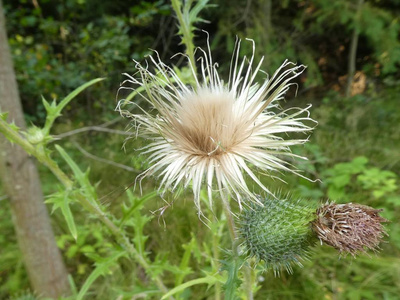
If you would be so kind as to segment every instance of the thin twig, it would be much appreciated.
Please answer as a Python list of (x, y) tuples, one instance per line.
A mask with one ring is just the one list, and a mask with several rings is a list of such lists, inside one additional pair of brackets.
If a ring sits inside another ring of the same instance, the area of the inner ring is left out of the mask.
[(116, 134), (129, 136), (131, 133), (122, 130), (118, 130), (106, 128), (104, 127), (108, 125), (102, 126), (104, 125), (100, 125), (98, 126), (90, 126), (84, 127), (66, 132), (63, 133), (58, 135), (53, 135), (53, 136), (56, 140), (60, 139), (77, 134), (84, 132), (91, 131), (95, 131), (111, 133)]
[(253, 1), (249, 0), (246, 2), (246, 6), (245, 8), (241, 14), (240, 20), (239, 18), (233, 25), (233, 27), (235, 27), (237, 26), (248, 18), (248, 16), (251, 4), (251, 2)]
[(85, 156), (97, 161), (111, 165), (115, 167), (121, 168), (130, 172), (138, 173), (142, 172), (140, 171), (135, 169), (131, 167), (127, 166), (123, 164), (117, 163), (113, 161), (103, 158), (99, 157), (88, 152), (79, 145), (78, 143), (74, 142), (73, 141), (74, 146)]
[[(120, 115), (115, 118), (102, 124), (94, 126), (88, 126), (73, 130), (63, 133), (56, 135), (52, 135), (52, 137), (56, 140), (57, 140), (70, 136), (84, 132), (91, 131), (97, 131), (101, 132), (114, 133), (116, 134), (129, 136), (131, 133), (125, 131), (106, 128), (117, 123), (125, 118)], [(143, 101), (140, 99), (136, 101), (137, 105), (137, 106)], [(127, 110), (129, 111), (133, 110), (134, 106)]]

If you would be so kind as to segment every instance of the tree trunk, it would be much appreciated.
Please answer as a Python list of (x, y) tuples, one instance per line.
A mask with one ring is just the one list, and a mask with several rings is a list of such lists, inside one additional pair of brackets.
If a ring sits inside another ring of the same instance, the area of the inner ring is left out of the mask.
[(354, 20), (354, 26), (350, 47), (348, 63), (348, 70), (347, 74), (348, 74), (346, 90), (346, 97), (350, 97), (351, 95), (353, 80), (356, 68), (356, 56), (358, 44), (359, 34), (356, 23), (359, 22), (359, 18), (364, 0), (359, 0), (358, 2), (355, 19)]
[[(48, 213), (43, 201), (43, 196), (38, 172), (33, 158), (28, 156), (26, 152), (21, 148), (8, 142), (4, 136), (0, 136), (0, 176), (4, 190), (10, 199), (13, 220), (18, 241), (32, 287), (40, 296), (56, 298), (69, 293), (68, 275), (59, 250), (56, 244), (54, 234), (52, 230)], [(24, 129), (26, 125), (24, 120), (10, 51), (7, 38), (2, 2), (0, 1), (0, 108), (2, 112), (9, 112), (8, 120), (15, 122), (17, 126)]]

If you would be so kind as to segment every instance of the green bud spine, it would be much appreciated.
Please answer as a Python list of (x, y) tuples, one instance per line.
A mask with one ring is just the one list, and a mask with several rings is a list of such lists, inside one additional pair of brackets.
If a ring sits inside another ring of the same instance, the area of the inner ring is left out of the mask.
[(282, 269), (286, 269), (289, 273), (293, 273), (292, 264), (302, 265), (301, 261), (308, 258), (311, 246), (316, 242), (315, 234), (313, 233), (311, 223), (315, 218), (315, 209), (300, 204), (300, 201), (294, 201), (287, 199), (280, 200), (267, 197), (263, 198), (259, 197), (261, 205), (253, 205), (245, 209), (241, 216), (239, 233), (243, 241), (242, 245), (249, 255), (259, 261), (264, 261), (267, 268), (272, 268), (277, 275)]

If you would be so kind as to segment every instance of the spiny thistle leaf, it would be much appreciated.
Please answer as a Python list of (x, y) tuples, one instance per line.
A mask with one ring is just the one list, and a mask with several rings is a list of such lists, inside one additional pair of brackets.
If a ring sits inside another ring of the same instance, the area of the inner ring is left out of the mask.
[(6, 112), (1, 112), (0, 110), (0, 119), (4, 121), (7, 121), (8, 115), (10, 113)]
[(28, 291), (19, 292), (15, 295), (14, 295), (11, 297), (7, 299), (11, 300), (39, 300), (40, 297), (35, 294), (37, 293), (32, 293), (31, 291), (27, 290)]
[(236, 293), (238, 289), (242, 282), (238, 275), (239, 270), (243, 263), (243, 262), (238, 259), (237, 257), (233, 257), (233, 255), (231, 252), (227, 252), (231, 255), (225, 260), (221, 261), (222, 265), (221, 269), (227, 271), (227, 275), (228, 275), (227, 279), (223, 287), (225, 291), (225, 299), (230, 299), (234, 300), (238, 299), (236, 295), (238, 293)]
[(100, 81), (104, 80), (104, 78), (97, 78), (85, 83), (77, 88), (65, 97), (61, 102), (57, 104), (55, 100), (50, 104), (42, 97), (42, 101), (47, 113), (45, 124), (44, 128), (43, 126), (43, 131), (45, 135), (48, 135), (53, 124), (56, 118), (60, 117), (62, 111), (65, 106), (81, 92), (90, 86)]
[(84, 299), (86, 294), (88, 291), (90, 287), (94, 282), (96, 280), (101, 276), (103, 276), (110, 272), (110, 269), (116, 262), (120, 257), (126, 256), (126, 252), (121, 250), (121, 251), (114, 250), (114, 252), (109, 257), (105, 258), (101, 258), (101, 261), (98, 257), (97, 259), (96, 266), (92, 273), (88, 276), (80, 290), (79, 293), (76, 298), (78, 300)]
[(76, 163), (67, 153), (61, 146), (57, 145), (55, 145), (56, 150), (58, 151), (65, 161), (69, 166), (73, 172), (76, 180), (82, 188), (82, 192), (86, 198), (92, 202), (94, 204), (95, 204), (98, 197), (95, 189), (91, 183), (90, 184), (89, 175), (89, 168), (86, 172), (82, 172), (78, 165)]
[(178, 34), (182, 36), (182, 43), (186, 45), (189, 43), (191, 43), (194, 36), (195, 27), (194, 24), (198, 22), (208, 23), (209, 22), (199, 17), (199, 14), (204, 8), (214, 6), (212, 5), (208, 5), (208, 0), (193, 1), (193, 0), (183, 2), (183, 9), (182, 6), (182, 2), (174, 0), (170, 3), (172, 3), (173, 8), (177, 14), (178, 20), (178, 25), (179, 29)]
[[(14, 121), (10, 122), (12, 123), (8, 123), (9, 128), (17, 132), (21, 129), (14, 123)], [(7, 117), (8, 119), (9, 113), (7, 112), (1, 112), (0, 110), (0, 119), (6, 122), (7, 122)]]

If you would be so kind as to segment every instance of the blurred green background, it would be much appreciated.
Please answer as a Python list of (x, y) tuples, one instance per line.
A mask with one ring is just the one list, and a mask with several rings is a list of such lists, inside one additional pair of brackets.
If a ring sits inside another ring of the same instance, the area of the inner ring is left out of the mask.
[[(287, 184), (268, 182), (276, 189), (313, 202), (323, 202), (329, 199), (339, 202), (355, 202), (383, 209), (382, 215), (391, 221), (386, 225), (389, 235), (379, 254), (362, 255), (356, 259), (339, 257), (335, 250), (319, 247), (302, 269), (296, 267), (293, 275), (283, 274), (279, 279), (267, 272), (262, 274), (257, 299), (399, 299), (400, 291), (400, 188), (400, 101), (400, 1), (318, 0), (301, 1), (291, 0), (276, 1), (266, 0), (220, 0), (209, 2), (209, 6), (199, 14), (206, 22), (197, 23), (197, 28), (208, 31), (214, 61), (218, 62), (222, 77), (227, 77), (236, 37), (253, 39), (256, 44), (256, 59), (265, 58), (262, 69), (270, 74), (286, 59), (307, 65), (309, 69), (299, 78), (297, 99), (291, 90), (283, 107), (312, 105), (311, 117), (319, 123), (306, 145), (293, 149), (296, 153), (307, 156), (309, 161), (295, 163), (305, 176), (322, 181), (313, 183), (290, 174), (286, 175)], [(138, 173), (145, 168), (145, 158), (135, 151), (147, 141), (141, 139), (128, 141), (124, 151), (122, 147), (125, 137), (122, 133), (129, 124), (115, 111), (118, 87), (125, 78), (122, 73), (134, 74), (135, 60), (141, 61), (155, 49), (165, 63), (183, 67), (187, 63), (179, 57), (170, 58), (176, 53), (185, 51), (177, 34), (177, 23), (169, 1), (77, 0), (52, 1), (48, 0), (3, 0), (7, 23), (7, 30), (24, 111), (29, 124), (43, 125), (45, 116), (41, 95), (48, 100), (61, 99), (75, 88), (93, 78), (104, 77), (108, 79), (82, 93), (64, 110), (55, 127), (53, 133), (83, 169), (91, 167), (91, 182), (102, 182), (98, 187), (103, 203), (118, 214), (123, 198), (124, 188), (133, 183)], [(189, 192), (183, 200), (179, 200), (164, 216), (165, 228), (156, 216), (146, 228), (149, 239), (147, 252), (169, 253), (169, 260), (178, 264), (183, 252), (181, 245), (189, 242), (193, 232), (201, 243), (209, 239), (208, 228), (198, 220)], [(81, 285), (93, 268), (93, 261), (88, 252), (103, 253), (107, 251), (107, 234), (77, 208), (74, 213), (80, 234), (76, 243), (69, 234), (63, 219), (56, 211), (52, 216), (58, 242), (70, 273), (74, 274), (75, 284)], [(0, 299), (22, 299), (30, 288), (16, 242), (7, 202), (2, 199), (0, 213)], [(117, 299), (117, 295), (129, 289), (129, 264), (95, 281), (95, 292), (87, 299)], [(45, 195), (54, 192), (57, 181), (49, 171), (40, 166)], [(188, 294), (182, 295), (183, 299), (207, 299), (207, 291), (198, 287)], [(198, 30), (195, 39), (196, 46), (206, 47), (207, 35)], [(146, 179), (142, 184), (145, 191), (154, 190), (157, 180)], [(163, 205), (161, 199), (156, 198), (144, 211), (154, 211)], [(241, 55), (251, 55), (251, 43), (243, 42)], [(355, 38), (358, 42), (354, 57), (349, 54)], [(78, 133), (72, 131), (80, 128), (87, 129)], [(202, 273), (193, 262), (195, 272)], [(353, 82), (348, 84), (349, 74)]]

